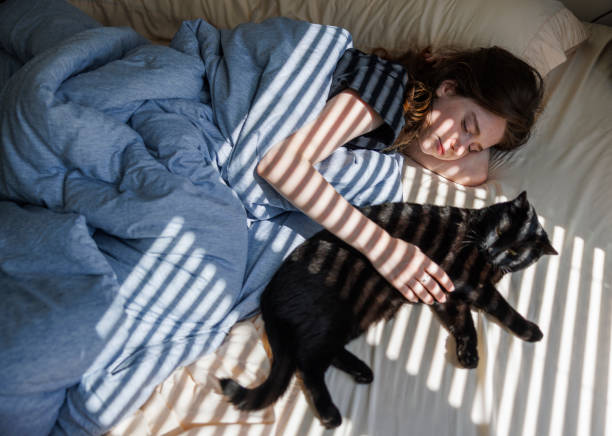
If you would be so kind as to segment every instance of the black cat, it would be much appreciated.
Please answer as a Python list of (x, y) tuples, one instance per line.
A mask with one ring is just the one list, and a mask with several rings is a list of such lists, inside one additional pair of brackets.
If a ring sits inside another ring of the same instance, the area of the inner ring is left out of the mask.
[[(298, 371), (323, 424), (330, 428), (340, 425), (341, 417), (324, 383), (324, 374), (330, 364), (351, 374), (358, 383), (370, 383), (374, 376), (369, 367), (345, 348), (347, 343), (361, 334), (374, 322), (392, 317), (407, 300), (382, 277), (362, 254), (327, 231), (321, 231), (295, 249), (281, 266), (261, 296), (261, 311), (273, 356), (270, 374), (263, 384), (253, 389), (246, 389), (230, 379), (220, 380), (223, 392), (241, 410), (257, 410), (272, 404), (287, 388), (293, 374)], [(516, 199), (481, 209), (471, 209), (402, 203), (393, 203), (363, 208), (362, 212), (394, 236), (415, 244), (444, 269), (453, 281), (456, 290), (448, 295), (445, 303), (434, 302), (432, 308), (455, 339), (458, 360), (465, 367), (472, 368), (478, 366), (477, 337), (469, 307), (480, 309), (494, 317), (523, 340), (536, 342), (543, 337), (540, 329), (517, 313), (498, 292), (495, 285), (504, 274), (525, 268), (545, 254), (557, 254), (540, 224), (536, 213), (523, 192)]]

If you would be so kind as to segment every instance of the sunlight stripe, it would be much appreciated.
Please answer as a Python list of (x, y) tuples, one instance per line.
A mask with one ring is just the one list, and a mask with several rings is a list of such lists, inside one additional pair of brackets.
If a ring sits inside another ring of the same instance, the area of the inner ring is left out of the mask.
[[(496, 192), (494, 196), (495, 200), (495, 203), (505, 202), (509, 200), (508, 199), (506, 195), (500, 192)], [(498, 191), (501, 188), (497, 188)]]
[[(284, 406), (278, 414), (277, 419), (281, 414), (286, 416), (288, 412), (290, 414), (285, 426), (285, 433), (296, 434), (301, 425), (306, 419), (310, 419), (312, 415), (309, 411), (309, 406), (301, 389), (295, 389), (297, 396), (288, 399)], [(289, 410), (287, 410), (292, 398), (293, 400), (293, 407)], [(292, 383), (291, 387), (295, 388)], [(277, 408), (274, 413), (278, 412)], [(284, 396), (288, 393), (287, 391)]]
[(415, 202), (422, 204), (429, 203), (428, 198), (430, 191), (430, 187), (432, 183), (432, 175), (426, 172), (422, 172), (421, 183), (418, 189), (417, 196)]
[[(276, 79), (269, 84), (265, 93), (258, 94), (244, 122), (237, 125), (231, 136), (232, 142), (238, 142), (239, 138), (246, 138), (250, 135), (261, 135), (263, 118), (270, 122), (277, 123), (276, 129), (267, 133), (263, 139), (266, 144), (275, 144), (286, 138), (289, 132), (294, 131), (299, 127), (314, 119), (325, 105), (325, 100), (320, 98), (321, 89), (327, 85), (327, 74), (334, 69), (342, 50), (346, 48), (344, 41), (340, 36), (340, 29), (328, 32), (321, 28), (309, 27), (298, 44), (312, 47), (316, 45), (322, 49), (308, 51), (308, 64), (318, 66), (315, 70), (307, 68), (297, 68), (304, 60), (304, 50), (295, 50), (284, 63), (280, 71), (275, 72)], [(243, 147), (236, 150), (233, 161), (250, 162), (255, 162), (259, 147)], [(295, 98), (299, 99), (300, 106), (307, 109), (303, 110), (287, 111), (282, 108), (293, 106)], [(250, 176), (246, 171), (238, 182), (249, 181)], [(277, 125), (283, 116), (282, 125)], [(306, 116), (300, 125), (300, 118)]]
[(445, 329), (438, 327), (438, 334), (434, 350), (433, 356), (426, 384), (429, 389), (433, 391), (439, 391), (441, 386), (445, 364), (446, 364), (445, 353), (445, 346), (446, 340), (451, 340)]
[[(493, 393), (498, 386), (494, 385), (496, 377), (496, 366), (488, 362), (496, 362), (502, 334), (508, 334), (495, 323), (489, 322), (484, 315), (478, 314), (474, 324), (477, 325), (479, 350), (481, 362), (478, 365), (485, 368), (485, 375), (478, 373), (478, 378), (485, 377), (483, 396), (485, 394), (487, 399), (493, 398)], [(511, 277), (508, 273), (496, 285), (497, 289), (504, 298), (507, 299), (510, 287)], [(481, 415), (486, 414), (487, 419), (481, 417), (479, 422), (484, 423), (489, 423), (492, 410), (490, 406), (484, 411), (474, 409), (477, 405), (475, 398), (472, 410), (472, 416)]]
[[(196, 312), (197, 313), (204, 313), (205, 310), (210, 310), (210, 308), (214, 308), (213, 312), (206, 315), (206, 324), (211, 325), (224, 321), (229, 321), (229, 312), (234, 301), (226, 291), (227, 283), (223, 278), (218, 278), (214, 284), (210, 288), (206, 290), (206, 294), (200, 303)], [(237, 317), (238, 313), (233, 313), (232, 317)]]
[[(511, 421), (513, 415), (518, 381), (521, 376), (522, 365), (523, 343), (520, 338), (513, 336), (509, 348), (506, 368), (506, 372), (502, 386), (501, 402), (499, 403), (497, 424), (497, 435), (502, 436), (509, 436)], [(522, 314), (527, 314), (531, 298), (535, 276), (536, 263), (524, 271), (521, 284), (517, 309)]]
[(479, 209), (484, 207), (487, 205), (485, 199), (477, 197), (474, 197), (472, 206), (470, 207), (477, 209)]
[[(529, 380), (530, 380), (529, 389), (527, 396), (527, 402), (525, 406), (526, 411), (521, 436), (536, 436), (537, 419), (540, 411), (542, 387), (548, 344), (548, 336), (544, 335), (542, 341), (535, 345), (534, 357)], [(555, 225), (552, 235), (552, 243), (559, 253), (559, 256), (552, 256), (548, 258), (548, 267), (544, 284), (544, 291), (542, 297), (542, 302), (537, 323), (544, 332), (550, 331), (550, 327), (559, 271), (560, 260), (563, 255), (562, 248), (565, 235), (565, 230), (561, 227)]]
[(436, 196), (434, 202), (434, 204), (443, 206), (446, 205), (447, 197), (448, 197), (449, 187), (447, 183), (440, 183), (436, 191)]
[[(448, 402), (452, 407), (458, 408), (462, 405), (468, 377), (471, 372), (471, 370), (460, 368), (456, 368), (453, 373), (453, 377), (449, 391)], [(483, 332), (482, 325), (480, 321), (482, 315), (481, 315), (474, 311), (470, 311), (475, 327), (476, 327), (479, 341), (483, 338)], [(483, 351), (480, 345), (478, 348), (479, 352)], [(481, 365), (486, 363), (480, 362)]]
[(456, 189), (454, 193), (454, 206), (459, 207), (466, 207), (467, 200), (467, 196), (465, 190), (462, 190)]
[[(178, 269), (174, 277), (166, 288), (170, 289), (179, 290), (183, 289), (189, 280), (192, 279), (197, 269), (201, 264), (205, 254), (204, 250), (200, 248), (196, 248), (188, 257), (182, 268)], [(173, 312), (177, 318), (181, 318), (183, 314), (189, 311), (200, 296), (197, 292), (188, 292), (179, 299)]]
[[(152, 301), (163, 300), (165, 291), (160, 294), (160, 289), (172, 289), (165, 285), (167, 280), (176, 269), (176, 266), (181, 262), (194, 243), (195, 239), (195, 235), (191, 232), (184, 233), (175, 245), (163, 258), (158, 259), (159, 263), (147, 281), (140, 288), (137, 295), (134, 296), (134, 301), (138, 307), (140, 307), (149, 312), (147, 315), (153, 317), (154, 312), (151, 311), (150, 306)], [(142, 327), (149, 329), (148, 324), (144, 323), (139, 326), (142, 331)], [(162, 304), (167, 303), (162, 301)]]
[(366, 342), (373, 346), (377, 346), (381, 344), (384, 331), (386, 323), (385, 321), (379, 321), (369, 327), (366, 333)]
[[(326, 430), (326, 428), (317, 420), (319, 419), (312, 419), (312, 421), (309, 429), (305, 434), (309, 436), (322, 436)], [(345, 417), (343, 417), (342, 426), (346, 425), (346, 421), (347, 421)], [(339, 429), (335, 430), (338, 431)]]
[[(247, 130), (256, 130), (261, 124), (262, 118), (272, 112), (283, 103), (282, 95), (299, 95), (301, 106), (311, 106), (314, 102), (322, 108), (325, 102), (323, 101), (318, 102), (319, 90), (316, 85), (327, 72), (331, 70), (338, 60), (337, 56), (344, 47), (340, 41), (338, 32), (326, 32), (319, 28), (309, 27), (298, 44), (300, 45), (321, 47), (322, 50), (310, 50), (308, 62), (314, 66), (322, 62), (326, 65), (319, 67), (318, 72), (303, 68), (296, 71), (296, 67), (301, 63), (304, 52), (297, 50), (286, 60), (281, 70), (276, 73), (277, 79), (270, 83), (265, 93), (258, 95), (249, 112), (253, 114), (262, 114), (255, 118), (251, 115), (246, 124), (238, 126), (231, 136), (235, 138), (239, 135), (244, 135)], [(290, 111), (284, 125), (294, 126), (302, 115), (301, 111)], [(274, 137), (268, 138), (268, 142), (273, 144), (283, 139), (286, 135), (282, 128), (278, 130)], [(329, 53), (324, 48), (331, 48), (333, 53)], [(312, 117), (319, 111), (313, 109)]]
[(257, 425), (250, 425), (249, 431), (250, 435), (251, 436), (267, 436), (271, 433), (270, 432), (269, 424), (265, 424), (264, 423)]
[[(591, 284), (589, 295), (590, 297), (584, 350), (583, 355), (583, 368), (580, 389), (580, 399), (578, 403), (579, 407), (576, 434), (581, 435), (591, 435), (591, 425), (593, 398), (595, 391), (595, 381), (599, 328), (602, 295), (603, 291), (603, 284), (605, 253), (602, 249), (594, 248)], [(608, 377), (608, 385), (612, 384)], [(610, 402), (610, 398), (608, 398), (608, 405)]]
[(415, 182), (416, 176), (416, 168), (412, 166), (405, 163), (403, 169), (402, 181), (403, 195), (403, 201), (406, 202), (410, 201), (410, 193), (412, 189)]
[[(172, 273), (177, 270), (177, 266), (194, 244), (195, 236), (193, 232), (185, 232), (169, 252), (163, 256), (146, 254), (140, 259), (149, 258), (146, 263), (151, 262), (150, 258), (154, 258), (159, 263), (145, 284), (142, 284), (137, 294), (132, 297), (138, 312), (137, 318), (143, 317), (148, 322), (139, 322), (130, 334), (129, 343), (139, 343), (146, 338), (151, 336), (151, 323), (155, 323), (158, 318), (166, 316), (161, 308), (172, 304), (173, 294), (178, 294), (181, 288), (173, 289), (166, 282)], [(160, 245), (168, 246), (170, 238), (165, 243)], [(157, 252), (150, 249), (147, 253), (151, 252)], [(174, 283), (180, 284), (180, 281)]]
[(417, 327), (414, 334), (414, 338), (405, 369), (409, 374), (414, 375), (418, 374), (423, 357), (425, 347), (432, 319), (432, 313), (424, 307), (421, 307)]
[(393, 327), (390, 339), (389, 339), (385, 355), (390, 360), (394, 361), (398, 359), (404, 343), (406, 339), (406, 334), (408, 323), (413, 307), (412, 305), (404, 305), (393, 319)]
[(556, 371), (555, 385), (549, 431), (549, 435), (554, 436), (563, 434), (563, 428), (565, 421), (565, 415), (567, 402), (568, 388), (571, 367), (575, 320), (578, 303), (578, 299), (580, 288), (581, 266), (582, 266), (584, 246), (584, 240), (575, 236), (571, 261), (570, 274), (567, 289), (567, 298), (564, 305), (565, 310), (562, 325), (561, 338)]
[(276, 234), (270, 245), (270, 249), (271, 249), (275, 252), (280, 253), (287, 249), (287, 244), (290, 238), (295, 238), (294, 230), (288, 227), (284, 226), (277, 230), (276, 229)]
[(491, 421), (491, 416), (493, 392), (493, 383), (490, 382), (494, 378), (493, 371), (494, 366), (487, 363), (493, 361), (495, 357), (491, 358), (486, 350), (488, 348), (486, 339), (489, 327), (485, 321), (484, 316), (477, 316), (476, 327), (478, 338), (478, 348), (480, 360), (477, 368), (472, 373), (475, 377), (475, 389), (470, 416), (473, 423), (478, 424), (487, 424)]
[(161, 253), (165, 251), (177, 236), (181, 230), (184, 224), (184, 218), (180, 217), (173, 217), (172, 219), (154, 242), (150, 249), (144, 254), (125, 280), (121, 287), (121, 293), (126, 296), (132, 293), (135, 289), (139, 287), (142, 280), (146, 276), (153, 266), (158, 260)]
[(469, 369), (457, 368), (454, 371), (454, 373), (448, 397), (448, 403), (453, 407), (457, 408), (461, 407), (462, 403), (468, 376), (470, 371)]

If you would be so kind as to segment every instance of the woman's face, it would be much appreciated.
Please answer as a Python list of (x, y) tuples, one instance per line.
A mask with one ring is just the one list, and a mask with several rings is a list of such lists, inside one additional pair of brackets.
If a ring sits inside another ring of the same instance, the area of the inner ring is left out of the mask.
[(456, 160), (471, 152), (475, 153), (491, 147), (500, 142), (504, 134), (507, 120), (481, 107), (472, 99), (456, 95), (454, 91), (454, 81), (446, 80), (438, 87), (432, 109), (429, 114), (424, 130), (420, 132), (417, 142), (422, 152), (442, 160)]

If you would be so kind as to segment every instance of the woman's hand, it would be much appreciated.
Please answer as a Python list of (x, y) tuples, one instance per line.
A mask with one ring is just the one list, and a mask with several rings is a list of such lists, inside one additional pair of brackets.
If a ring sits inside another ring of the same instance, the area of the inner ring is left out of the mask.
[(432, 304), (436, 300), (442, 303), (446, 301), (446, 294), (444, 290), (451, 292), (455, 289), (452, 282), (444, 270), (435, 263), (416, 246), (397, 238), (391, 238), (386, 241), (386, 246), (381, 253), (375, 256), (369, 255), (370, 260), (379, 273), (411, 302), (415, 302), (419, 299), (427, 304)]

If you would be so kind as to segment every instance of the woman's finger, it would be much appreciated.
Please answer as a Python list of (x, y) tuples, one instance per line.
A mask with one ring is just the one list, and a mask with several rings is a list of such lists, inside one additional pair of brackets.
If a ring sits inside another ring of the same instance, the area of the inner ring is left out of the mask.
[(422, 301), (427, 304), (431, 304), (435, 301), (430, 294), (424, 286), (416, 279), (412, 279), (409, 283), (409, 286), (412, 290), (420, 299)]
[(408, 288), (406, 287), (404, 287), (405, 291), (404, 295), (410, 302), (414, 303), (418, 303), (419, 301), (418, 297)]
[(426, 268), (426, 272), (430, 274), (447, 292), (453, 292), (455, 289), (453, 282), (443, 269), (436, 264), (432, 261)]
[(404, 297), (412, 303), (417, 303), (419, 302), (419, 298), (414, 293), (411, 289), (411, 288), (406, 285), (396, 288), (401, 292)]
[(437, 301), (442, 303), (446, 301), (446, 295), (439, 285), (435, 279), (425, 272), (424, 275), (418, 280), (425, 288)]

